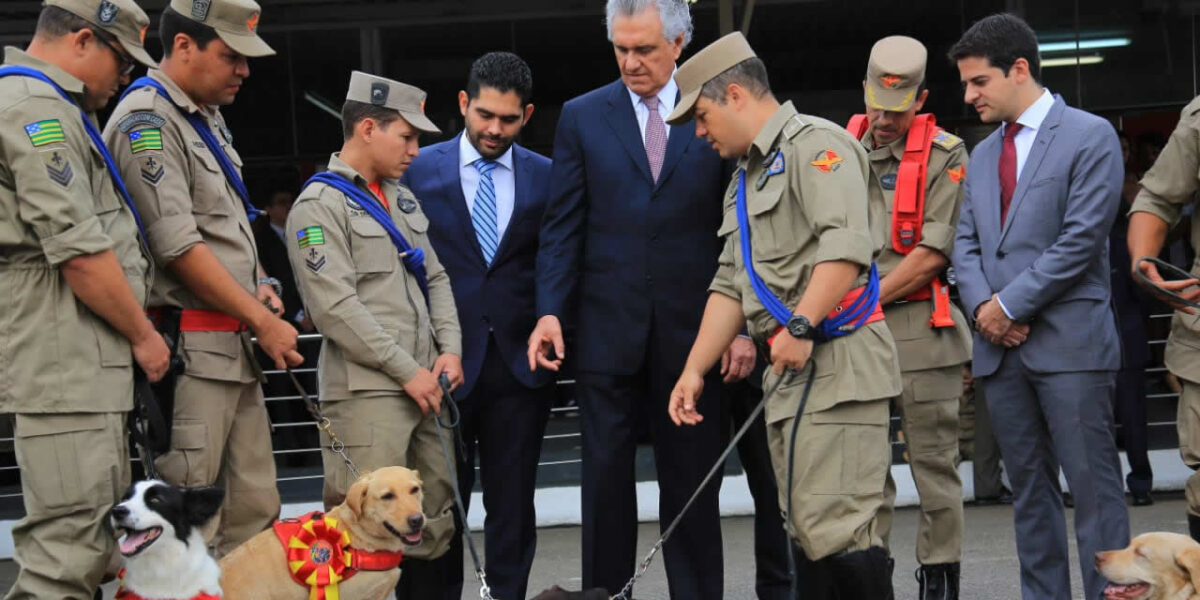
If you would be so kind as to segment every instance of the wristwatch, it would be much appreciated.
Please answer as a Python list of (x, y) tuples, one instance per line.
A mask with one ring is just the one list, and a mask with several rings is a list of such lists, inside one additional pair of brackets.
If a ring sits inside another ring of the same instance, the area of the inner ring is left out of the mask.
[(789, 334), (798, 339), (808, 339), (810, 340), (815, 338), (815, 329), (808, 319), (802, 315), (794, 315), (787, 321), (786, 328)]
[(258, 285), (270, 285), (273, 289), (276, 295), (282, 297), (282, 293), (283, 291), (281, 282), (277, 279), (273, 277), (265, 277), (258, 280)]

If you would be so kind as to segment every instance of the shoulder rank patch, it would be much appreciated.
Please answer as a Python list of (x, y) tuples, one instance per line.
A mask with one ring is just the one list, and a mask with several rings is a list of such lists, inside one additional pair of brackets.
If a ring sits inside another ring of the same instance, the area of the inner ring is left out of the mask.
[(23, 127), (29, 139), (34, 147), (38, 147), (46, 145), (65, 141), (65, 134), (61, 122), (57, 119), (49, 119), (28, 124)]
[(950, 168), (946, 172), (954, 184), (960, 184), (965, 176), (966, 172), (965, 165), (959, 163)]
[(931, 141), (946, 150), (952, 150), (959, 145), (963, 143), (962, 139), (939, 128)]
[(417, 202), (413, 199), (403, 195), (400, 195), (397, 200), (398, 209), (407, 214), (414, 213), (418, 207)]
[(799, 115), (795, 115), (784, 125), (783, 132), (785, 137), (789, 139), (795, 136), (798, 132), (804, 128), (807, 124)]
[(60, 150), (48, 150), (39, 152), (46, 167), (48, 176), (53, 182), (63, 187), (68, 187), (73, 180), (73, 171), (67, 155)]
[(141, 179), (150, 185), (155, 186), (162, 180), (165, 174), (165, 168), (161, 160), (156, 160), (155, 155), (148, 155), (139, 161), (139, 167)]
[(325, 243), (323, 233), (323, 228), (320, 226), (312, 226), (301, 229), (296, 232), (298, 247), (302, 249), (311, 246), (322, 245)]
[(827, 173), (838, 170), (843, 160), (833, 149), (827, 149), (817, 153), (813, 161), (809, 162), (820, 172)]
[(156, 128), (148, 128), (128, 133), (132, 153), (137, 154), (146, 151), (157, 150), (161, 151), (163, 147), (161, 130)]
[(316, 273), (323, 269), (327, 262), (326, 257), (321, 254), (315, 248), (311, 248), (305, 258), (306, 267), (313, 272)]
[(127, 133), (137, 126), (147, 126), (156, 128), (160, 128), (165, 124), (166, 120), (155, 113), (147, 111), (137, 111), (129, 114), (118, 122), (118, 128), (123, 133)]

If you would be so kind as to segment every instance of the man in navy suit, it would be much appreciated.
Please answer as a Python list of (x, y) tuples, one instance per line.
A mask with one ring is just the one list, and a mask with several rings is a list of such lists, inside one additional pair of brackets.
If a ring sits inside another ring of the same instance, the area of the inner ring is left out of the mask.
[[(694, 136), (694, 123), (667, 127), (664, 120), (679, 99), (673, 76), (676, 60), (693, 33), (688, 4), (675, 0), (608, 0), (607, 27), (622, 77), (565, 103), (556, 133), (549, 205), (543, 225), (537, 272), (537, 327), (529, 338), (529, 367), (557, 370), (564, 355), (562, 327), (575, 324), (573, 355), (582, 425), (583, 587), (603, 587), (616, 594), (633, 574), (638, 550), (634, 458), (640, 424), (646, 424), (652, 437), (659, 490), (659, 519), (664, 526), (675, 518), (721, 452), (720, 374), (712, 371), (702, 407), (711, 414), (698, 427), (676, 428), (667, 416), (666, 405), (698, 329), (721, 247), (718, 235), (728, 174), (718, 154)], [(664, 548), (671, 597), (704, 600), (723, 596), (723, 564), (716, 483), (705, 489)], [(739, 338), (733, 367), (743, 378), (754, 365), (753, 344)]]
[[(552, 373), (529, 371), (525, 341), (536, 320), (534, 278), (540, 224), (547, 205), (551, 160), (513, 143), (533, 112), (531, 71), (525, 62), (513, 53), (493, 52), (480, 57), (472, 66), (465, 91), (459, 91), (459, 108), (465, 120), (465, 130), (453, 139), (422, 150), (402, 180), (420, 199), (430, 222), (430, 238), (451, 279), (463, 335), (464, 384), (458, 392), (467, 455), (459, 457), (458, 476), (464, 502), (469, 502), (478, 455), (486, 516), (485, 527), (486, 574), (495, 598), (524, 598), (536, 545), (534, 490), (543, 435), (553, 395)], [(463, 566), (462, 540), (460, 535), (443, 561), (449, 583), (446, 598), (461, 598)]]
[(1013, 486), (1015, 527), (1024, 599), (1071, 599), (1065, 517), (1057, 480), (1060, 462), (1073, 496), (1080, 565), (1087, 600), (1099, 599), (1106, 582), (1095, 566), (1096, 551), (1125, 547), (1130, 537), (1120, 467), (1112, 433), (1112, 401), (1121, 350), (1111, 306), (1107, 238), (1120, 203), (1123, 169), (1118, 139), (1111, 125), (1103, 119), (1069, 106), (1041, 86), (1037, 38), (1028, 25), (1014, 15), (1000, 14), (976, 22), (949, 51), (965, 86), (965, 102), (974, 106), (982, 121), (1002, 125), (973, 150), (953, 256), (961, 297), (976, 326), (973, 372), (985, 385), (988, 411)]

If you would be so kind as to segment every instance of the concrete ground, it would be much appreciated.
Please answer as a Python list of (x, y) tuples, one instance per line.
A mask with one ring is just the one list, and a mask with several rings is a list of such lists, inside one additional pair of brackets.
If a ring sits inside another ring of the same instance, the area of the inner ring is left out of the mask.
[[(1018, 566), (1012, 530), (1012, 509), (1008, 506), (982, 507), (967, 506), (962, 572), (962, 597), (977, 600), (1009, 600), (1019, 597)], [(579, 540), (580, 530), (577, 526), (540, 529), (538, 551), (529, 588), (530, 594), (555, 584), (571, 590), (580, 588)], [(754, 600), (753, 534), (751, 517), (724, 518), (725, 598), (731, 600)], [(894, 582), (897, 600), (916, 599), (917, 587), (913, 574), (917, 566), (914, 551), (918, 513), (914, 508), (897, 510), (893, 536), (893, 553), (896, 559)], [(1157, 503), (1151, 507), (1130, 508), (1131, 526), (1134, 535), (1148, 531), (1170, 531), (1186, 533), (1185, 503), (1180, 493), (1157, 495)], [(669, 597), (660, 555), (635, 591), (638, 599), (664, 599)], [(640, 531), (639, 552), (645, 553), (657, 537), (657, 525), (643, 524)], [(0, 561), (0, 589), (7, 590), (16, 575), (16, 565), (11, 561)], [(1081, 596), (1075, 549), (1072, 543), (1072, 572), (1076, 599)], [(463, 598), (476, 598), (476, 588), (469, 587)], [(473, 574), (467, 573), (468, 582), (473, 581)], [(109, 588), (107, 599), (114, 591)]]

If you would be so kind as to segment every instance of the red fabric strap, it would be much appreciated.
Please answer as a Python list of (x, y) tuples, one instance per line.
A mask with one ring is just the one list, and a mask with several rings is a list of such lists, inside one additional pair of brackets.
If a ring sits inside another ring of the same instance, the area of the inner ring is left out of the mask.
[[(124, 581), (126, 570), (122, 569), (117, 576), (121, 580), (121, 584), (114, 598), (117, 600), (146, 600), (141, 596), (128, 590), (124, 586)], [(202, 593), (186, 599), (182, 598), (177, 600), (221, 600), (220, 596), (204, 593)]]
[[(218, 311), (198, 309), (182, 309), (180, 324), (180, 331), (201, 332), (205, 331), (226, 332), (237, 332), (247, 330), (248, 326), (233, 317)], [(159, 321), (160, 309), (152, 308), (147, 310), (148, 315), (154, 323)]]

